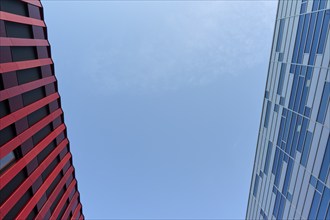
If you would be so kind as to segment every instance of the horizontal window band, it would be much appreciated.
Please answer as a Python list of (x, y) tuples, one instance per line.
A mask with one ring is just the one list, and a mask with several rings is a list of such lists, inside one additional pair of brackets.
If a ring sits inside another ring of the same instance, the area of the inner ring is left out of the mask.
[[(19, 186), (3, 204), (0, 208), (0, 213), (1, 211), (2, 216), (6, 216), (7, 214), (19, 200), (21, 197), (32, 185), (41, 175), (42, 173), (48, 166), (59, 154), (67, 145), (65, 142), (61, 142), (61, 144), (45, 159), (27, 179)], [(68, 162), (71, 157), (71, 153), (68, 153), (61, 161), (58, 166), (63, 166)]]
[(26, 2), (27, 3), (38, 7), (42, 7), (41, 2), (38, 0), (21, 0), (22, 2)]
[(42, 197), (46, 191), (50, 186), (62, 170), (66, 163), (70, 158), (70, 156), (68, 152), (66, 156), (67, 158), (62, 160), (55, 168), (42, 184), (37, 191), (29, 201), (20, 212), (17, 216), (16, 219), (27, 219), (29, 214), (39, 201)]
[(66, 210), (61, 218), (62, 219), (68, 219), (69, 217), (70, 212), (71, 212), (75, 201), (78, 201), (79, 204), (78, 198), (79, 194), (78, 190), (72, 198)]
[(25, 24), (38, 26), (45, 27), (47, 27), (46, 26), (43, 20), (35, 19), (36, 18), (27, 17), (10, 13), (2, 11), (0, 11), (0, 20), (10, 21), (13, 22)]
[(5, 116), (2, 118), (0, 118), (0, 130), (3, 129), (13, 123), (41, 108), (46, 105), (51, 103), (59, 98), (59, 94), (58, 93), (54, 93), (50, 95), (33, 103), (18, 110), (10, 114)]
[[(73, 173), (74, 169), (73, 166), (70, 166), (70, 167), (66, 172), (62, 179), (61, 179), (59, 183), (56, 187), (40, 210), (35, 218), (36, 219), (45, 219), (45, 216), (50, 209), (51, 206), (60, 192), (61, 190), (64, 186), (66, 182)], [(72, 181), (74, 181), (73, 179)], [(25, 218), (27, 218), (26, 216)]]
[[(69, 196), (74, 189), (74, 186), (75, 188), (77, 182), (75, 178), (70, 184), (67, 189), (63, 196), (62, 197), (54, 210), (50, 219), (57, 219), (58, 216), (60, 212), (66, 203), (66, 202), (69, 197)], [(75, 192), (75, 193), (71, 201), (78, 198), (78, 192)], [(63, 219), (65, 218), (60, 218)]]
[[(14, 165), (9, 168), (3, 173), (1, 177), (0, 190), (7, 184), (25, 167), (34, 159), (38, 156), (38, 154), (44, 150), (59, 134), (65, 130), (65, 125), (63, 124), (57, 128), (53, 131), (30, 151), (22, 158), (17, 161)], [(69, 143), (67, 139), (65, 139), (65, 144)]]
[(77, 219), (78, 216), (82, 207), (81, 204), (80, 202), (74, 211), (71, 219)]
[(35, 89), (46, 85), (52, 83), (56, 81), (56, 80), (55, 76), (50, 76), (44, 78), (27, 83), (16, 86), (0, 91), (0, 101), (2, 101), (16, 96)]
[(15, 71), (19, 70), (32, 68), (42, 66), (53, 64), (53, 62), (51, 58), (44, 58), (42, 59), (38, 59), (22, 61), (5, 63), (1, 63), (0, 66), (0, 74), (7, 72)]
[(36, 39), (18, 38), (14, 38), (0, 37), (0, 46), (49, 46), (49, 44), (48, 40), (42, 39)]
[(0, 147), (0, 155), (6, 155), (15, 149), (20, 145), (30, 138), (47, 125), (59, 116), (62, 115), (63, 112), (61, 108), (59, 108), (29, 128), (9, 141), (7, 143)]

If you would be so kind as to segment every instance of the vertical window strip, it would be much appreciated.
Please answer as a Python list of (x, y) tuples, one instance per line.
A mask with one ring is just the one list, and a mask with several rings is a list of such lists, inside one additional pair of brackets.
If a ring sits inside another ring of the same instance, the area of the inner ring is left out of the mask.
[(321, 101), (319, 108), (318, 115), (317, 114), (317, 119), (316, 121), (320, 123), (324, 124), (324, 121), (326, 116), (328, 103), (329, 103), (330, 93), (330, 82), (325, 82), (322, 94)]

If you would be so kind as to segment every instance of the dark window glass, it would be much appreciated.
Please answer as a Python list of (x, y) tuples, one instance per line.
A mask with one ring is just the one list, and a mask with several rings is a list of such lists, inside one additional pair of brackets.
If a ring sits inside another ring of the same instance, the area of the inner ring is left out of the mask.
[(254, 187), (253, 194), (255, 197), (256, 197), (258, 189), (259, 181), (259, 176), (257, 175), (256, 174)]
[(277, 164), (278, 162), (276, 171), (275, 175), (275, 179), (274, 184), (276, 187), (279, 187), (279, 181), (281, 176), (281, 172), (283, 163), (283, 159), (284, 155), (282, 151), (280, 149), (279, 158), (277, 162)]
[(3, 63), (12, 62), (12, 60), (11, 51), (9, 46), (0, 46), (0, 55), (1, 53), (0, 59), (0, 63)]
[(13, 46), (15, 47), (11, 47), (13, 61), (15, 62), (17, 61), (21, 61), (37, 59), (37, 57), (36, 48), (34, 47), (28, 46), (30, 47), (25, 46), (23, 47), (19, 47)]
[(14, 125), (11, 125), (1, 130), (0, 131), (0, 146), (2, 146), (3, 145), (16, 136), (15, 128)]
[(5, 101), (0, 101), (0, 116), (1, 118), (9, 114), (10, 112), (8, 101), (9, 100), (3, 100)]
[(265, 91), (265, 98), (268, 99), (269, 97), (269, 91)]
[(300, 43), (300, 39), (302, 32), (304, 17), (304, 15), (300, 15), (299, 17), (297, 33), (295, 41), (294, 49), (292, 59), (292, 63), (297, 63), (298, 51)]
[(38, 162), (41, 163), (42, 163), (42, 162), (53, 150), (54, 148), (55, 150), (56, 145), (55, 141), (52, 141), (49, 145), (40, 152), (37, 157), (38, 158)]
[(299, 77), (299, 79), (296, 95), (293, 109), (298, 112), (299, 105), (300, 103), (303, 90), (304, 82), (305, 82), (305, 78), (303, 77)]
[(38, 143), (43, 139), (49, 134), (51, 133), (52, 129), (51, 123), (47, 125), (33, 136), (33, 140), (34, 144), (37, 144)]
[(266, 113), (265, 116), (264, 127), (267, 128), (268, 126), (269, 120), (269, 116), (271, 108), (271, 102), (269, 101), (267, 101)]
[(37, 110), (32, 113), (27, 117), (29, 126), (31, 126), (45, 117), (49, 114), (48, 106), (47, 105)]
[(283, 84), (285, 75), (286, 67), (286, 63), (282, 63), (280, 72), (279, 81), (278, 85), (277, 94), (280, 95), (282, 94)]
[(270, 158), (272, 150), (272, 142), (269, 141), (268, 144), (266, 156), (265, 161), (264, 169), (264, 173), (267, 175), (268, 173)]
[(42, 174), (43, 181), (44, 180), (48, 179), (47, 178), (53, 170), (54, 170), (58, 163), (58, 161), (57, 156), (48, 166)]
[(0, 3), (0, 10), (3, 11), (7, 12), (24, 16), (28, 16), (27, 4), (25, 2), (17, 0), (1, 0)]
[(324, 155), (323, 161), (322, 162), (321, 169), (319, 175), (319, 179), (324, 182), (326, 182), (326, 178), (329, 172), (330, 166), (330, 136), (328, 136), (328, 139), (326, 149)]
[(321, 101), (319, 108), (317, 119), (316, 121), (323, 124), (326, 116), (328, 103), (329, 102), (330, 94), (330, 82), (325, 82), (325, 84), (323, 90)]
[(319, 193), (315, 191), (314, 194), (314, 195), (311, 207), (309, 214), (308, 219), (316, 219), (316, 217), (317, 213), (320, 200), (320, 195)]
[(274, 159), (273, 163), (272, 172), (275, 176), (275, 173), (277, 168), (277, 164), (279, 157), (279, 152), (280, 150), (276, 147)]
[(33, 38), (32, 28), (30, 25), (18, 23), (6, 21), (5, 22), (7, 37), (18, 38)]
[(308, 119), (304, 118), (302, 124), (300, 134), (299, 141), (297, 146), (297, 150), (301, 153), (303, 148), (303, 144), (305, 139), (306, 134), (309, 121)]
[(42, 78), (41, 75), (41, 71), (40, 67), (35, 67), (37, 68), (32, 68), (21, 70), (16, 71), (17, 75), (18, 83), (21, 84), (22, 84), (37, 80)]
[(283, 55), (283, 53), (279, 53), (278, 60), (278, 61), (282, 62), (283, 60), (284, 53)]
[(22, 95), (24, 106), (26, 106), (41, 99), (45, 97), (45, 94), (44, 87), (39, 87), (39, 88), (32, 90), (28, 92), (22, 94)]
[(285, 21), (284, 19), (280, 19), (280, 21), (278, 35), (277, 43), (276, 48), (276, 52), (279, 52), (281, 47), (282, 40), (283, 34), (283, 32)]
[(286, 119), (283, 117), (281, 117), (281, 121), (279, 131), (277, 143), (278, 146), (280, 146), (283, 136), (284, 130), (285, 128), (284, 127)]

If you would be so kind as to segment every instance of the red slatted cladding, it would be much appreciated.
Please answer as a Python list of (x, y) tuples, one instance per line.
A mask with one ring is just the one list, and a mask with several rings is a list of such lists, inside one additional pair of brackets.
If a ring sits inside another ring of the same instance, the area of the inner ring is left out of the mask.
[(76, 180), (63, 117), (63, 113), (57, 88), (57, 81), (54, 74), (54, 70), (45, 24), (43, 20), (43, 10), (40, 1), (34, 0), (1, 0), (0, 6), (0, 130), (0, 219), (30, 219), (34, 218), (41, 219), (57, 218), (64, 219), (84, 219)]

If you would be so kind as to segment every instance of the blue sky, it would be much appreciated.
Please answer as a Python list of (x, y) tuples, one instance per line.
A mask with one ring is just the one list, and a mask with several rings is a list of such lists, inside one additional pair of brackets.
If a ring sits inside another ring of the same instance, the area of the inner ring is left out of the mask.
[(241, 219), (245, 216), (264, 91), (276, 12), (277, 1), (44, 1), (43, 5), (50, 43), (64, 111), (84, 212), (86, 219)]

